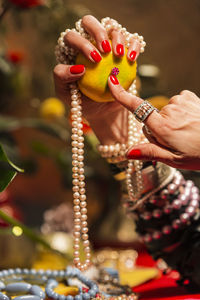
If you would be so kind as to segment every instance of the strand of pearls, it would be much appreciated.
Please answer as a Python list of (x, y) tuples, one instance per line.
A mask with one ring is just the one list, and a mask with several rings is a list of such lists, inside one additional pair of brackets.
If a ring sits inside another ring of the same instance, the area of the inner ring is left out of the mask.
[(143, 36), (141, 36), (137, 33), (132, 34), (127, 31), (127, 29), (120, 24), (115, 20), (108, 17), (101, 19), (101, 23), (108, 33), (110, 33), (112, 29), (113, 30), (117, 30), (123, 34), (125, 38), (125, 44), (127, 48), (129, 48), (131, 39), (136, 39), (140, 44), (140, 53), (143, 53), (145, 49), (146, 43), (144, 40)]
[[(73, 179), (72, 181), (73, 187), (74, 215), (74, 265), (82, 271), (86, 270), (90, 265), (90, 256), (91, 258), (89, 243), (88, 235), (87, 218), (87, 205), (85, 191), (84, 161), (84, 139), (82, 127), (82, 116), (81, 95), (75, 83), (70, 84), (71, 92), (71, 107), (72, 129), (72, 175)], [(80, 258), (80, 240), (82, 237), (85, 256), (86, 258), (84, 263), (81, 263)]]
[[(143, 165), (142, 161), (136, 160), (129, 160), (128, 162), (128, 166), (126, 172), (126, 181), (128, 194), (131, 201), (137, 201), (140, 197), (144, 187), (143, 186), (142, 169)], [(130, 111), (128, 114), (128, 148), (135, 146), (139, 143), (142, 132), (138, 132), (137, 120), (136, 120), (134, 116)], [(136, 82), (135, 80), (129, 89), (129, 92), (136, 96), (137, 93), (136, 86)], [(132, 182), (132, 175), (133, 171), (135, 171), (136, 177), (136, 190), (134, 190)]]
[[(74, 265), (83, 272), (85, 270), (90, 266), (91, 262), (90, 258), (91, 256), (88, 236), (87, 215), (87, 207), (85, 191), (84, 159), (84, 140), (82, 128), (82, 119), (81, 94), (76, 84), (74, 83), (69, 85), (71, 94), (72, 139), (72, 175), (74, 210)], [(76, 24), (76, 29), (68, 29), (64, 32), (61, 33), (55, 51), (56, 59), (58, 63), (67, 64), (73, 64), (77, 51), (64, 43), (64, 36), (70, 31), (76, 31), (83, 37), (91, 41), (94, 39), (86, 32), (82, 26), (82, 20), (79, 20)], [(141, 169), (143, 164), (138, 161), (129, 161), (127, 171), (127, 187), (130, 198), (134, 201), (138, 198), (143, 189)], [(125, 37), (126, 48), (130, 46), (130, 40), (133, 38), (137, 39), (141, 45), (140, 52), (144, 52), (145, 43), (142, 36), (139, 36), (137, 33), (131, 34), (116, 21), (110, 18), (103, 18), (101, 23), (107, 31), (108, 35), (111, 29), (119, 30)], [(134, 118), (133, 114), (130, 113), (128, 119), (128, 147), (135, 145), (139, 142), (139, 137), (142, 133), (139, 134), (137, 128), (137, 122)], [(83, 264), (80, 259), (80, 241), (82, 237), (85, 255), (85, 261)], [(132, 186), (131, 175), (134, 169), (136, 172), (136, 179), (137, 191), (134, 191)], [(129, 90), (129, 92), (135, 95), (137, 94), (135, 80)]]

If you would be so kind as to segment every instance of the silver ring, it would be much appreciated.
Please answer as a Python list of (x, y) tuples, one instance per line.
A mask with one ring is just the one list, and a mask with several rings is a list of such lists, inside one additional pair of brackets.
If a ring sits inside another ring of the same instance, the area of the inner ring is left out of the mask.
[(155, 110), (157, 110), (156, 108), (147, 101), (143, 101), (137, 108), (134, 113), (135, 118), (140, 122), (144, 122), (149, 115)]

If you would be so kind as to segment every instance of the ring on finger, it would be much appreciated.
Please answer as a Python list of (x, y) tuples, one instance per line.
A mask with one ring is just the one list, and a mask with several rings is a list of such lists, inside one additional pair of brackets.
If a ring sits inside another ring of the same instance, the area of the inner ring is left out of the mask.
[(136, 109), (134, 112), (134, 115), (136, 119), (140, 122), (144, 122), (149, 115), (155, 110), (157, 110), (156, 108), (147, 101), (143, 101)]

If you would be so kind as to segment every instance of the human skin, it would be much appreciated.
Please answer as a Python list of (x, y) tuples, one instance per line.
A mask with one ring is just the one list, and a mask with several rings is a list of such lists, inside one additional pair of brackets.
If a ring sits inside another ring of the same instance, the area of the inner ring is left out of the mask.
[[(151, 143), (142, 144), (128, 150), (127, 155), (128, 159), (152, 160), (156, 160), (177, 168), (195, 170), (200, 170), (200, 103), (199, 97), (192, 92), (185, 90), (178, 95), (172, 97), (167, 105), (162, 108), (159, 113), (155, 111), (152, 112), (145, 121), (145, 125), (147, 126), (148, 130), (144, 127), (143, 128), (144, 133), (150, 142)], [(143, 100), (128, 93), (117, 83), (113, 84), (109, 77), (109, 87), (115, 99), (130, 111), (134, 112), (137, 107), (143, 102)]]
[[(193, 93), (189, 91), (183, 91), (170, 99), (169, 104), (163, 107), (159, 113), (155, 111), (146, 119), (145, 124), (152, 133), (148, 134), (145, 128), (143, 130), (150, 143), (138, 145), (134, 148), (128, 150), (127, 155), (128, 159), (147, 160), (156, 160), (177, 168), (196, 170), (200, 170), (200, 99)], [(107, 81), (112, 94), (116, 101), (107, 103), (97, 103), (84, 96), (82, 97), (83, 115), (87, 119), (101, 144), (106, 144), (125, 143), (127, 140), (127, 109), (132, 112), (144, 101), (141, 98), (131, 95), (122, 88), (120, 84), (113, 83), (110, 76)], [(109, 41), (107, 33), (100, 23), (91, 15), (83, 17), (82, 26), (96, 39), (96, 47), (87, 40), (74, 32), (67, 33), (65, 37), (65, 43), (70, 46), (79, 50), (90, 60), (96, 64), (92, 54), (95, 50), (98, 55), (98, 60), (101, 59), (101, 53), (105, 52), (102, 41)], [(85, 70), (75, 74), (71, 72), (71, 66), (59, 64), (55, 67), (54, 72), (55, 88), (58, 97), (70, 105), (69, 83), (78, 81), (84, 75)], [(114, 29), (111, 33), (112, 45), (112, 50), (116, 56), (121, 56), (125, 54), (117, 53), (117, 47), (120, 43), (124, 48), (124, 37)], [(130, 44), (127, 56), (130, 61), (137, 59), (140, 49), (139, 43), (133, 39)], [(132, 50), (136, 52), (134, 59), (131, 59)], [(143, 125), (138, 124), (138, 129)]]
[[(87, 119), (100, 142), (100, 143), (105, 144), (125, 143), (127, 140), (127, 111), (121, 104), (116, 101), (107, 103), (101, 103), (92, 101), (86, 96), (82, 95), (83, 116)], [(108, 35), (106, 31), (98, 20), (92, 16), (88, 15), (83, 17), (82, 22), (82, 26), (93, 36), (96, 41), (96, 47), (87, 40), (83, 38), (78, 34), (74, 32), (69, 32), (65, 37), (65, 43), (81, 52), (90, 60), (95, 64), (96, 63), (91, 56), (92, 51), (97, 51), (98, 54), (105, 53), (104, 49), (102, 47), (102, 41), (109, 41)], [(84, 74), (85, 70), (81, 73), (73, 74), (70, 70), (71, 66), (60, 64), (54, 68), (54, 77), (56, 93), (58, 97), (69, 105), (70, 105), (71, 100), (69, 88), (69, 83), (78, 81)], [(118, 57), (125, 55), (122, 53), (118, 53), (117, 50), (118, 45), (124, 48), (124, 36), (115, 30), (110, 33), (112, 41), (112, 52)], [(127, 53), (127, 58), (131, 61), (137, 60), (140, 50), (140, 45), (138, 41), (133, 38), (130, 42), (130, 46)], [(135, 50), (135, 55), (134, 60), (132, 54)]]

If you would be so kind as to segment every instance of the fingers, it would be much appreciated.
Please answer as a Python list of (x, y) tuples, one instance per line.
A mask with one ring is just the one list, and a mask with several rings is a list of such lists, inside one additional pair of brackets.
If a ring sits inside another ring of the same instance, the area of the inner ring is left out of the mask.
[(112, 42), (112, 49), (115, 56), (122, 57), (124, 55), (125, 51), (125, 42), (124, 37), (121, 33), (116, 30), (112, 30), (111, 34)]
[(128, 159), (147, 160), (152, 161), (154, 160), (162, 162), (170, 165), (173, 166), (177, 165), (176, 160), (176, 156), (168, 150), (152, 143), (147, 143), (149, 144), (141, 144), (136, 147), (138, 148), (133, 148), (129, 149), (126, 155)]
[[(71, 31), (66, 34), (64, 38), (65, 43), (70, 46), (81, 52), (90, 60), (97, 63), (101, 61), (102, 58), (100, 53), (107, 53), (111, 52), (111, 46), (107, 32), (100, 22), (94, 17), (90, 15), (87, 15), (82, 18), (82, 25), (85, 30), (94, 38), (96, 42), (95, 46), (89, 41), (76, 32), (75, 31)], [(112, 50), (115, 56), (122, 57), (125, 53), (125, 39), (124, 35), (120, 32), (114, 29), (110, 31), (110, 36), (112, 40)], [(130, 42), (130, 46), (128, 50), (127, 56), (130, 61), (135, 61), (140, 53), (140, 44), (138, 40), (133, 38)]]
[(65, 100), (66, 96), (66, 92), (68, 91), (68, 83), (76, 81), (81, 78), (85, 71), (85, 69), (84, 65), (77, 65), (71, 66), (60, 64), (54, 68), (54, 76), (55, 88), (57, 96), (61, 99)]
[(71, 47), (77, 49), (77, 50), (82, 52), (89, 60), (93, 62), (97, 62), (101, 61), (102, 58), (99, 52), (95, 46), (76, 32), (72, 31), (71, 31), (67, 33), (64, 38), (64, 42)]
[(107, 32), (99, 21), (94, 17), (90, 15), (87, 15), (82, 18), (82, 25), (87, 32), (95, 39), (97, 46), (97, 47), (101, 52), (105, 53), (109, 53), (111, 50), (111, 45), (110, 45), (108, 36)]
[[(108, 85), (113, 96), (116, 100), (117, 101), (129, 110), (129, 111), (134, 112), (139, 105), (144, 101), (140, 98), (136, 96), (132, 95), (124, 90), (122, 86), (120, 85), (118, 80), (116, 76), (110, 75), (108, 81)], [(154, 111), (146, 118), (145, 123), (149, 128), (151, 131), (156, 132), (162, 127), (163, 119), (161, 115), (155, 111)]]
[(130, 45), (128, 50), (127, 57), (129, 60), (133, 62), (133, 61), (137, 60), (138, 57), (140, 53), (140, 50), (141, 46), (138, 40), (137, 39), (133, 39), (130, 41)]

